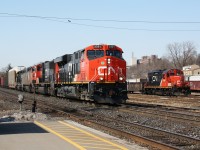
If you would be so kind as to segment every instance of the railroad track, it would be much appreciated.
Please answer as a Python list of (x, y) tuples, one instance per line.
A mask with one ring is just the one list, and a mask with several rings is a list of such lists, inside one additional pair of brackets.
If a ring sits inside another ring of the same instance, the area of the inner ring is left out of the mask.
[(200, 99), (187, 100), (169, 99), (168, 98), (166, 99), (162, 97), (147, 98), (147, 97), (133, 97), (129, 99), (125, 105), (134, 106), (146, 107), (150, 107), (154, 108), (156, 107), (160, 107), (173, 110), (189, 111), (197, 113), (199, 112), (200, 114)]
[[(171, 148), (180, 149), (193, 149), (193, 147), (200, 148), (200, 139), (191, 138), (191, 137), (179, 134), (173, 133), (166, 131), (158, 129), (136, 123), (129, 122), (114, 118), (104, 117), (99, 116), (97, 121), (96, 119), (95, 121), (101, 124), (105, 124), (103, 123), (106, 122), (110, 124), (108, 126), (119, 129), (121, 129), (127, 133), (135, 134), (142, 137), (148, 139), (148, 141), (153, 141), (157, 143), (161, 143)], [(128, 132), (127, 130), (128, 128)]]
[[(174, 108), (173, 109), (174, 111), (170, 110), (172, 109), (171, 107), (169, 111), (169, 107), (163, 107), (165, 106), (159, 107), (157, 109), (157, 104), (156, 106), (155, 104), (153, 109), (151, 104), (151, 108), (149, 107), (145, 107), (146, 105), (147, 104), (141, 105), (138, 107), (135, 106), (135, 104), (126, 104), (122, 105), (122, 108), (119, 108), (119, 111), (130, 113), (135, 112), (143, 114), (150, 116), (157, 116), (162, 117), (169, 120), (174, 121), (180, 121), (188, 123), (189, 122), (194, 125), (200, 126), (200, 113), (192, 113), (192, 115), (189, 108), (187, 112), (186, 109)], [(180, 112), (175, 112), (178, 111)]]
[[(126, 121), (110, 117), (105, 116), (95, 115), (92, 112), (84, 110), (78, 109), (77, 110), (64, 107), (57, 104), (55, 104), (51, 103), (47, 104), (47, 98), (46, 100), (38, 99), (37, 97), (37, 107), (41, 107), (45, 110), (49, 110), (52, 112), (57, 113), (62, 116), (64, 116), (70, 118), (70, 119), (80, 123), (97, 129), (105, 131), (111, 134), (122, 138), (126, 138), (126, 139), (135, 141), (143, 145), (145, 145), (152, 148), (165, 149), (199, 149), (200, 147), (200, 140), (183, 135), (169, 132), (163, 130), (157, 129), (139, 124)], [(33, 97), (29, 97), (25, 99), (27, 104), (33, 102)], [(13, 97), (11, 98), (7, 98), (10, 100), (15, 100), (16, 102), (16, 95), (18, 94), (15, 94), (7, 93)], [(5, 94), (5, 90), (3, 93)]]
[(133, 98), (137, 100), (145, 99), (145, 98), (149, 100), (149, 101), (157, 99), (170, 100), (175, 100), (179, 102), (195, 102), (199, 100), (200, 100), (200, 94), (196, 95), (194, 94), (187, 96), (168, 96), (152, 95), (147, 95), (139, 93), (137, 94), (128, 94), (128, 96), (131, 100)]

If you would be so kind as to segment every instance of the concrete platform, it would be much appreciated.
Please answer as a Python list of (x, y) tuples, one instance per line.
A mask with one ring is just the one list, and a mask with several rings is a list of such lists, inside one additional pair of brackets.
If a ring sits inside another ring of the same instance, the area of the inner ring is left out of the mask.
[(65, 149), (74, 150), (79, 150), (71, 144), (48, 132), (39, 127), (33, 123), (0, 123), (0, 149), (3, 150), (67, 150)]
[(9, 123), (0, 123), (0, 150), (67, 150), (112, 150), (146, 150), (146, 148), (141, 147), (135, 144), (131, 144), (119, 139), (106, 134), (96, 130), (83, 126), (77, 123), (67, 120), (65, 121), (43, 121), (16, 123), (17, 122)]

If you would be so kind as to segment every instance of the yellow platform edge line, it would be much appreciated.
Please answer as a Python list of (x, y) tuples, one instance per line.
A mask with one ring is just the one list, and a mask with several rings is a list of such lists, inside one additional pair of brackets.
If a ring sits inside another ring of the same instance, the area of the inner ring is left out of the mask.
[(95, 138), (105, 142), (106, 143), (110, 144), (123, 150), (128, 150), (128, 149), (124, 147), (117, 144), (111, 142), (100, 137), (94, 135), (86, 131), (82, 130), (67, 123), (62, 121), (57, 121), (60, 123), (67, 126), (79, 131), (86, 134), (87, 135)]
[(65, 137), (51, 129), (41, 123), (37, 122), (39, 121), (34, 121), (35, 124), (48, 131), (56, 135), (66, 141), (73, 145), (81, 150), (87, 150), (81, 146), (80, 145)]

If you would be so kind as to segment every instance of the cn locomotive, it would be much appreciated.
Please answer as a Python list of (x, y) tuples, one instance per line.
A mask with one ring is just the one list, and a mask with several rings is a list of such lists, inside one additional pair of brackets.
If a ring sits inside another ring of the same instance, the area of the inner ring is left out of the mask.
[(110, 45), (102, 44), (100, 45), (92, 45), (80, 50), (76, 51), (72, 54), (66, 54), (62, 56), (56, 58), (50, 61), (46, 61), (26, 68), (19, 69), (18, 67), (9, 71), (9, 80), (11, 77), (16, 75), (16, 77), (12, 77), (13, 83), (9, 85), (9, 87), (24, 91), (33, 92), (50, 95), (69, 98), (73, 98), (82, 100), (93, 101), (97, 103), (118, 104), (125, 103), (127, 98), (126, 79), (126, 61), (123, 59), (122, 54), (123, 52), (121, 48), (115, 45)]
[(178, 95), (182, 94), (187, 95), (191, 94), (190, 87), (188, 83), (188, 82), (185, 81), (183, 71), (182, 71), (178, 69), (169, 69), (167, 70), (154, 70), (148, 73), (148, 75), (147, 82), (144, 84), (143, 91), (144, 94), (148, 94), (167, 95)]

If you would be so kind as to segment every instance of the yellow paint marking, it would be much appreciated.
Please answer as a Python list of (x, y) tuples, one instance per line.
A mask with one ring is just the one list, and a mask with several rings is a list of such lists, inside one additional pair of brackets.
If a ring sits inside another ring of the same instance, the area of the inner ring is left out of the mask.
[[(65, 132), (74, 132), (71, 128), (70, 129), (65, 129), (67, 127), (65, 126), (65, 128), (61, 130), (61, 129), (58, 129), (59, 131), (65, 131)], [(57, 129), (57, 128), (56, 128)]]
[(56, 135), (66, 141), (70, 143), (81, 150), (87, 150), (81, 146), (80, 145), (65, 137), (51, 129), (44, 125), (36, 121), (34, 121), (35, 124), (48, 131)]
[[(77, 137), (72, 137), (72, 138), (76, 138), (75, 140), (79, 142), (97, 142), (96, 140), (94, 140), (94, 138), (93, 139), (88, 139), (88, 138), (80, 138), (79, 137), (77, 138)], [(102, 143), (102, 141), (98, 141)], [(71, 137), (70, 137), (71, 138)]]
[[(88, 139), (88, 137), (82, 137), (85, 135), (74, 135), (64, 134), (71, 138), (75, 138), (78, 139), (76, 138), (81, 139)], [(92, 137), (91, 139), (93, 139)]]
[[(99, 143), (95, 141), (85, 141), (87, 142), (84, 141), (82, 142), (78, 142), (82, 144), (81, 145), (89, 145), (87, 144), (92, 145), (101, 145), (105, 146), (105, 143), (102, 143), (100, 140)], [(114, 147), (112, 145), (108, 145), (106, 146), (111, 146)], [(85, 147), (86, 146), (84, 146), (84, 147)]]
[(89, 143), (85, 144), (87, 143), (82, 143), (81, 146), (82, 144), (84, 148), (89, 148), (90, 147), (91, 148), (96, 147), (100, 147), (102, 149), (103, 148), (107, 148), (112, 149), (112, 150), (116, 148), (116, 149), (120, 149), (117, 147), (114, 148), (113, 145), (105, 145), (105, 143), (103, 144)]
[(80, 136), (84, 134), (80, 133), (82, 134), (79, 133), (79, 134), (73, 132), (69, 132), (65, 131), (66, 132), (62, 131), (59, 131), (55, 130), (58, 132), (64, 134), (70, 134), (79, 135)]
[(57, 132), (64, 133), (69, 133), (70, 134), (71, 133), (79, 135), (83, 135), (83, 133), (79, 133), (81, 132), (77, 133), (79, 132), (75, 133), (72, 131), (65, 131), (65, 129), (61, 130), (58, 130), (56, 129)]
[[(99, 147), (86, 146), (85, 145), (86, 148), (93, 149), (99, 149)], [(111, 148), (109, 148), (101, 147), (101, 150), (111, 150)], [(120, 150), (118, 149), (113, 149), (112, 147), (112, 150)], [(104, 146), (105, 146), (105, 145), (104, 144)]]
[[(73, 136), (66, 134), (62, 134), (64, 135), (71, 139), (80, 140), (88, 140), (88, 138), (87, 137)], [(94, 139), (92, 139), (89, 141), (94, 141)], [(83, 136), (83, 135), (82, 134), (82, 136)]]
[(82, 130), (67, 123), (62, 121), (57, 121), (60, 123), (74, 129), (86, 134), (87, 135), (102, 141), (106, 143), (110, 144), (123, 150), (129, 150), (126, 148), (116, 144), (104, 139), (94, 135), (86, 131)]

